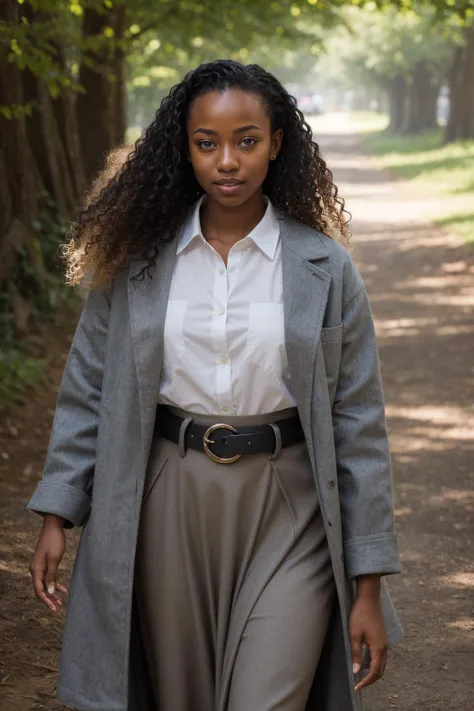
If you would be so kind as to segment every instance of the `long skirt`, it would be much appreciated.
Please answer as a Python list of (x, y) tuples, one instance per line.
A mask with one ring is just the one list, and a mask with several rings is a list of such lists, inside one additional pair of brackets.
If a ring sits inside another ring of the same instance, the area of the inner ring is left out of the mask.
[[(188, 449), (182, 457), (178, 445), (157, 436), (153, 440), (147, 471), (137, 550), (136, 595), (143, 641), (156, 711), (304, 711), (325, 637), (335, 592), (331, 562), (312, 471), (305, 442), (288, 446), (273, 461), (268, 454), (247, 455), (230, 465), (215, 463), (203, 452)], [(294, 414), (294, 409), (268, 415), (224, 418), (233, 426), (270, 423)], [(194, 415), (172, 407), (173, 412), (184, 418), (193, 416), (196, 422), (210, 425), (220, 420), (216, 416)]]

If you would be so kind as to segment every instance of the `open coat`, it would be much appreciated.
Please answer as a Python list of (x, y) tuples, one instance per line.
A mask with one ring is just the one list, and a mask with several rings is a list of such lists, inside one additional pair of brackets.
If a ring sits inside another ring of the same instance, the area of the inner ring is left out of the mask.
[[(84, 711), (153, 711), (141, 650), (133, 591), (135, 553), (146, 467), (153, 435), (163, 353), (163, 329), (176, 251), (176, 238), (163, 247), (149, 279), (130, 281), (146, 263), (137, 259), (120, 268), (110, 289), (90, 290), (78, 324), (61, 383), (44, 473), (28, 506), (31, 510), (58, 514), (67, 520), (67, 526), (83, 526), (71, 584), (62, 649), (58, 696), (64, 702)], [(323, 654), (316, 672), (306, 711), (362, 711), (362, 694), (355, 693), (347, 622), (354, 594), (354, 577), (366, 573), (392, 574), (400, 571), (393, 512), (391, 467), (378, 356), (371, 311), (363, 281), (347, 249), (324, 235), (280, 213), (284, 299), (285, 340), (291, 376), (291, 387), (303, 425), (328, 540), (337, 593)], [(401, 640), (402, 632), (383, 577), (381, 599), (387, 632), (392, 643)]]

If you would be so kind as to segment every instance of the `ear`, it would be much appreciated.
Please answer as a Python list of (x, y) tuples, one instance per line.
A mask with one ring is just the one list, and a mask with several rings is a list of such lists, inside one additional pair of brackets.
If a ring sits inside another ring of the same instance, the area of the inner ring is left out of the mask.
[(278, 155), (280, 151), (283, 139), (283, 129), (279, 129), (273, 133), (271, 138), (270, 157), (272, 159)]

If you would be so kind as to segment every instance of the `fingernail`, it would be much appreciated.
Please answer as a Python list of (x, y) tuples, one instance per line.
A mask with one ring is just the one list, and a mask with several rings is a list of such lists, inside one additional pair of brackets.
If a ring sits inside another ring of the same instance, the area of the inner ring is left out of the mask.
[(55, 590), (55, 586), (52, 584), (50, 584), (47, 589), (49, 594), (51, 595), (54, 594)]
[(353, 672), (354, 674), (358, 673), (359, 669), (359, 665), (358, 663), (354, 663), (353, 666)]

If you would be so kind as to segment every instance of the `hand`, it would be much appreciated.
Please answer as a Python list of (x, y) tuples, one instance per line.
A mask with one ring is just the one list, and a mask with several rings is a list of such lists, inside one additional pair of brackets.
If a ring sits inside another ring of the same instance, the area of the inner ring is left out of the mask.
[(57, 570), (65, 551), (65, 535), (63, 525), (65, 520), (50, 514), (44, 516), (43, 526), (33, 557), (30, 569), (35, 596), (54, 612), (58, 611), (56, 605), (61, 606), (63, 601), (56, 595), (57, 591), (68, 595), (68, 590), (57, 582)]
[(362, 642), (366, 643), (370, 651), (370, 671), (355, 685), (355, 690), (359, 691), (382, 678), (386, 667), (389, 645), (380, 603), (379, 595), (359, 593), (352, 607), (349, 619), (349, 632), (351, 643), (354, 673), (359, 673), (361, 665)]

